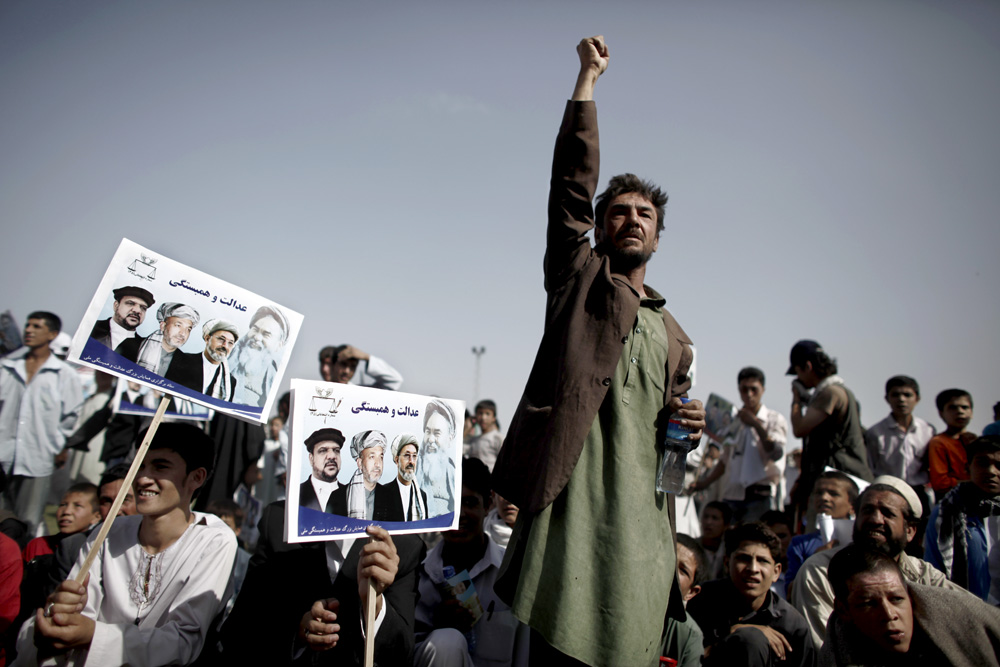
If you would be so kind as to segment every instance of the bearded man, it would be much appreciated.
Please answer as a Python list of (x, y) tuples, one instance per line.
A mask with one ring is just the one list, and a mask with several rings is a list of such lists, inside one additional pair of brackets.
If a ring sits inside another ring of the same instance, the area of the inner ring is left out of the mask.
[(375, 520), (394, 521), (418, 521), (428, 518), (426, 493), (416, 483), (416, 471), (419, 449), (419, 439), (413, 434), (401, 434), (393, 440), (390, 450), (397, 469), (396, 478), (388, 483), (379, 487), (380, 491), (376, 494), (374, 513)]
[(288, 322), (281, 310), (274, 306), (261, 306), (256, 312), (251, 320), (250, 327), (245, 336), (237, 342), (231, 357), (231, 368), (234, 376), (240, 379), (240, 385), (236, 390), (234, 402), (239, 404), (260, 407), (265, 405), (269, 391), (279, 366), (283, 350), (288, 338), (289, 328)]

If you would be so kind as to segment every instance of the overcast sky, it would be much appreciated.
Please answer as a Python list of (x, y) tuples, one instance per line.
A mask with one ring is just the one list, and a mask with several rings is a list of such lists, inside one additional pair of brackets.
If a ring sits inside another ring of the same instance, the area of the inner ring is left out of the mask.
[(841, 374), (858, 396), (866, 425), (885, 416), (884, 380), (900, 372), (918, 378), (924, 398), (916, 413), (941, 427), (932, 399), (952, 385), (969, 389), (977, 402), (972, 428), (981, 431), (1000, 396), (1000, 300), (1000, 223), (1000, 3), (967, 1), (643, 2), (65, 2), (0, 2), (0, 188), (2, 304), (21, 319), (32, 309), (54, 310), (75, 330), (122, 236), (292, 308), (306, 317), (287, 377), (318, 377), (316, 354), (323, 345), (348, 342), (386, 359), (404, 374), (404, 391), (475, 401), (473, 346), (483, 346), (481, 396), (496, 399), (503, 426), (516, 406), (542, 333), (545, 206), (552, 144), (579, 65), (574, 47), (581, 37), (603, 33), (612, 59), (597, 89), (603, 161), (601, 188), (612, 174), (630, 170), (663, 185), (670, 192), (665, 231), (646, 277), (698, 346), (697, 398), (714, 391), (737, 399), (735, 375), (743, 365), (759, 365), (769, 375), (766, 402), (788, 415), (788, 351), (797, 338), (816, 338), (840, 363)]

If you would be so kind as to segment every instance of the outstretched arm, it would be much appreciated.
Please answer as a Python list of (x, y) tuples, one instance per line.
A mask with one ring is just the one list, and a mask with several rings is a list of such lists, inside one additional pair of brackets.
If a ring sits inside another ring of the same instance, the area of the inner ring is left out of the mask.
[(577, 46), (577, 51), (581, 62), (581, 66), (572, 98), (573, 101), (589, 101), (593, 99), (593, 90), (599, 76), (607, 69), (609, 62), (609, 51), (602, 35), (583, 39)]

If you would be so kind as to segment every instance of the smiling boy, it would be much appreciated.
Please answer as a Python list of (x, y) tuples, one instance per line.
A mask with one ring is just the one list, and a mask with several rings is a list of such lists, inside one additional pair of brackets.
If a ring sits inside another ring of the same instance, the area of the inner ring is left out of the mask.
[[(90, 665), (135, 664), (190, 664), (198, 657), (213, 619), (221, 610), (230, 581), (237, 544), (233, 532), (217, 517), (190, 511), (191, 502), (213, 468), (214, 442), (201, 430), (189, 424), (162, 423), (133, 482), (138, 515), (117, 517), (83, 586), (70, 579), (64, 582), (20, 632), (17, 649), (30, 663), (37, 648), (39, 656), (51, 656), (38, 664), (51, 664), (65, 652), (70, 664)], [(78, 570), (87, 552), (83, 551), (73, 574)]]
[(725, 538), (729, 578), (704, 583), (700, 593), (688, 603), (687, 609), (702, 629), (706, 651), (703, 666), (730, 665), (765, 666), (781, 660), (788, 666), (811, 666), (815, 664), (816, 651), (805, 620), (793, 607), (769, 590), (780, 574), (780, 540), (767, 526), (757, 521), (729, 529)]

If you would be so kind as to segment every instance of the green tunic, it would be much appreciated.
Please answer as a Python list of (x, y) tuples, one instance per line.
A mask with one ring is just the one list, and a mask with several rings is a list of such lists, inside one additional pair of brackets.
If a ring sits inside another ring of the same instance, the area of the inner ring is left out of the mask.
[(624, 347), (611, 384), (586, 439), (582, 454), (563, 493), (536, 516), (518, 524), (512, 539), (527, 540), (513, 608), (516, 616), (541, 634), (556, 649), (584, 663), (597, 666), (656, 666), (661, 653), (663, 627), (676, 560), (665, 496), (654, 488), (662, 451), (659, 436), (668, 416), (664, 405), (668, 344), (661, 308), (665, 300), (647, 287), (648, 298), (642, 299), (637, 320)]

